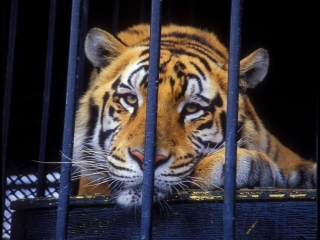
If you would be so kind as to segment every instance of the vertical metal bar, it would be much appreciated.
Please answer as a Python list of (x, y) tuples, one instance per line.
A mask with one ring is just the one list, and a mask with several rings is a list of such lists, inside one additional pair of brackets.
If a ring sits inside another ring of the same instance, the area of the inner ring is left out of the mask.
[(150, 39), (149, 62), (148, 92), (147, 95), (146, 133), (145, 138), (145, 150), (144, 173), (143, 177), (142, 200), (141, 225), (141, 239), (152, 239), (152, 210), (153, 202), (154, 168), (156, 137), (157, 111), (158, 89), (159, 66), (160, 50), (161, 19), (161, 0), (152, 0), (151, 13)]
[(228, 92), (227, 113), (226, 136), (226, 157), (225, 170), (224, 193), (224, 214), (223, 218), (224, 226), (224, 230), (223, 235), (224, 239), (234, 239), (235, 235), (235, 200), (236, 178), (236, 166), (237, 146), (236, 142), (238, 110), (238, 97), (240, 53), (241, 21), (241, 0), (232, 0), (231, 9), (230, 34), (229, 59), (228, 82)]
[(10, 113), (11, 97), (13, 74), (13, 69), (15, 48), (16, 36), (17, 18), (18, 4), (18, 0), (12, 0), (11, 2), (10, 23), (7, 58), (7, 62), (5, 79), (4, 94), (3, 104), (2, 119), (2, 218), (1, 216), (2, 225), (3, 227), (3, 221), (5, 205), (6, 189), (6, 169), (7, 151), (8, 137), (9, 127)]
[(73, 0), (72, 5), (71, 23), (70, 34), (69, 53), (68, 66), (67, 85), (66, 100), (64, 124), (63, 143), (62, 151), (63, 155), (61, 159), (61, 168), (59, 192), (59, 198), (57, 214), (56, 229), (56, 239), (58, 240), (67, 238), (67, 225), (68, 213), (70, 190), (71, 157), (72, 157), (74, 126), (75, 105), (76, 95), (77, 66), (78, 64), (79, 36), (79, 31), (81, 7), (81, 0)]
[(113, 16), (112, 31), (113, 35), (116, 35), (118, 33), (119, 29), (119, 14), (120, 0), (115, 0), (114, 5)]
[(39, 158), (38, 173), (37, 196), (42, 198), (45, 194), (45, 166), (44, 161), (45, 163), (46, 144), (49, 113), (50, 99), (50, 95), (52, 76), (53, 55), (54, 43), (55, 26), (56, 14), (56, 0), (50, 0), (49, 24), (47, 46), (47, 53), (45, 75), (44, 91), (43, 96), (42, 119), (40, 139)]

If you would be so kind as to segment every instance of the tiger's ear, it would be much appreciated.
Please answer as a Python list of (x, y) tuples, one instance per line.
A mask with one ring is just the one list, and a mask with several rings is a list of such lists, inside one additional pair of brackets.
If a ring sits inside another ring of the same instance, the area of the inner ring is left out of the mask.
[(88, 32), (85, 43), (85, 52), (87, 57), (90, 61), (95, 67), (102, 68), (110, 64), (110, 62), (122, 53), (126, 49), (125, 45), (109, 33), (98, 28), (93, 28)]
[(266, 49), (260, 48), (246, 57), (240, 61), (240, 76), (245, 78), (245, 83), (239, 84), (247, 88), (255, 88), (257, 84), (261, 82), (263, 80), (267, 73), (269, 64), (269, 55)]

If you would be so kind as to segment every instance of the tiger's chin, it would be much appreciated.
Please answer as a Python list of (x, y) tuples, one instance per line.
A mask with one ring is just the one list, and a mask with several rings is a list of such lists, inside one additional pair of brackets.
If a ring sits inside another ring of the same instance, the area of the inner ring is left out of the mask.
[[(142, 185), (138, 185), (140, 186), (132, 187), (127, 189), (123, 189), (119, 191), (114, 195), (116, 203), (123, 207), (128, 209), (140, 207), (142, 204)], [(159, 187), (154, 187), (153, 200), (155, 202), (157, 202), (163, 199), (170, 194), (169, 193), (169, 192), (163, 189), (157, 188)]]

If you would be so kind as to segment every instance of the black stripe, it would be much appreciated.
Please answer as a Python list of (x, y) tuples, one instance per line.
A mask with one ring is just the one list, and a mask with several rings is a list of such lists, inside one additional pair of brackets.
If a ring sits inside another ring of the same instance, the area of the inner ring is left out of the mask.
[(170, 166), (170, 169), (176, 169), (188, 166), (189, 165), (194, 161), (193, 157), (190, 161), (182, 163), (182, 164), (177, 165), (173, 166)]
[(111, 155), (112, 158), (119, 161), (124, 162), (126, 162), (124, 159), (118, 156), (113, 154), (114, 155)]
[(160, 64), (159, 72), (162, 73), (164, 73), (167, 69), (167, 65), (171, 60), (172, 55), (171, 57), (170, 55), (170, 58), (166, 61)]
[(223, 103), (222, 99), (219, 93), (213, 98), (215, 99), (212, 99), (208, 107), (203, 107), (204, 111), (207, 111), (213, 114), (215, 113), (216, 107), (222, 107)]
[(199, 94), (197, 94), (195, 95), (203, 101), (207, 103), (210, 103), (210, 100), (207, 98)]
[(180, 77), (187, 75), (182, 71), (186, 69), (186, 67), (182, 62), (178, 61), (177, 61), (173, 68), (176, 73), (178, 78), (182, 78)]
[(116, 128), (110, 129), (108, 130), (104, 132), (105, 131), (100, 131), (99, 140), (99, 144), (102, 149), (104, 149), (104, 143), (107, 138), (118, 129), (118, 127), (114, 127)]
[(101, 125), (103, 125), (104, 114), (104, 110), (106, 105), (106, 103), (108, 100), (110, 96), (108, 92), (106, 92), (103, 97), (103, 106), (101, 110), (101, 117), (100, 115), (101, 120), (100, 118)]
[(203, 91), (203, 87), (200, 79), (197, 75), (193, 74), (187, 74), (187, 78), (189, 79), (194, 78), (192, 79), (196, 79), (197, 82), (200, 89), (200, 93), (201, 92)]
[[(140, 55), (139, 58), (147, 54), (149, 54), (149, 48), (148, 48), (144, 50), (143, 50)], [(148, 58), (147, 57), (147, 59), (148, 59)]]
[(225, 139), (226, 135), (226, 115), (225, 111), (222, 111), (219, 116), (220, 118), (221, 130), (222, 134), (224, 137)]
[(108, 113), (109, 111), (108, 115), (112, 118), (114, 117), (115, 109), (112, 105), (111, 107), (110, 105), (109, 109)]
[(195, 147), (195, 148), (199, 148), (198, 149), (202, 147), (196, 143), (198, 142), (195, 142), (196, 137), (192, 134), (192, 139), (189, 135), (188, 138), (192, 143)]
[(121, 175), (116, 174), (111, 171), (110, 171), (107, 173), (111, 176), (119, 178), (124, 178), (131, 179), (131, 177), (129, 177)]
[(211, 129), (213, 125), (213, 124), (212, 120), (211, 120), (207, 121), (207, 122), (200, 125), (197, 129), (198, 130)]
[(146, 59), (143, 59), (136, 64), (139, 65), (142, 63), (146, 63), (145, 62), (149, 61), (149, 58), (144, 58)]
[[(206, 51), (209, 49), (217, 54), (224, 59), (227, 60), (227, 56), (223, 56), (225, 55), (220, 51), (216, 49), (213, 45), (209, 43), (203, 38), (201, 36), (192, 34), (192, 35), (186, 33), (172, 32), (170, 33), (161, 35), (161, 46), (164, 45), (168, 45), (174, 47), (176, 43), (177, 44), (181, 44), (181, 39), (183, 40), (183, 39), (187, 39), (185, 45), (192, 45), (188, 47), (195, 49), (196, 50), (200, 50), (197, 48), (203, 48), (204, 46), (208, 48), (203, 50)], [(149, 49), (146, 49), (139, 55), (142, 56), (146, 54), (149, 53)], [(144, 38), (146, 39), (139, 41), (141, 42), (145, 42), (150, 41), (150, 37)], [(142, 44), (138, 46), (144, 46), (149, 47), (149, 44)], [(172, 39), (172, 37), (176, 37), (180, 39)], [(163, 38), (170, 38), (170, 40), (166, 40)], [(212, 61), (216, 62), (216, 59)], [(193, 40), (195, 41), (189, 41), (191, 40), (189, 39)]]
[[(115, 152), (117, 148), (115, 147), (114, 147), (110, 150), (110, 155), (113, 154), (114, 150)], [(118, 148), (118, 150), (119, 150), (119, 149)]]
[(116, 90), (120, 83), (120, 77), (118, 77), (112, 85), (111, 88), (114, 90)]
[(125, 46), (127, 47), (129, 46), (118, 37), (119, 36), (114, 35), (113, 36)]
[(133, 89), (134, 87), (132, 83), (132, 79), (133, 75), (134, 75), (138, 72), (142, 70), (140, 69), (146, 69), (146, 65), (143, 65), (141, 66), (135, 70), (131, 73), (128, 79), (128, 83)]
[(122, 82), (119, 86), (119, 87), (129, 89), (131, 90), (131, 88), (125, 84), (123, 83)]
[(141, 87), (144, 86), (142, 87), (147, 88), (148, 84), (147, 85), (148, 75), (147, 73), (143, 78), (143, 80), (141, 81), (139, 86)]
[(182, 97), (183, 97), (186, 91), (188, 84), (188, 83), (184, 78), (184, 82), (181, 88), (181, 89), (180, 93), (176, 96), (176, 101)]
[(218, 93), (211, 102), (211, 105), (218, 107), (222, 107), (223, 103), (222, 99), (220, 94)]
[(175, 81), (171, 76), (170, 79), (170, 85), (173, 93), (175, 82)]
[(171, 52), (173, 54), (184, 54), (190, 56), (195, 56), (197, 55), (199, 59), (199, 55), (198, 55), (194, 53), (190, 53), (192, 52), (186, 50), (191, 49), (192, 49), (205, 56), (206, 57), (218, 67), (225, 71), (226, 70), (224, 66), (221, 66), (217, 60), (212, 57), (212, 55), (210, 55), (207, 53), (203, 51), (198, 48), (195, 48), (189, 45), (189, 44), (185, 46), (187, 48), (185, 49), (178, 49), (172, 44), (170, 44), (168, 45), (164, 43), (166, 42), (162, 43), (161, 43), (164, 48), (160, 48), (163, 50), (167, 50)]
[[(119, 166), (116, 165), (109, 161), (108, 163), (111, 164), (109, 165), (116, 169), (120, 170), (124, 170), (129, 172), (133, 172), (133, 170), (132, 169)], [(123, 175), (122, 177), (124, 177)]]
[(217, 147), (219, 143), (215, 142), (207, 141), (203, 141), (201, 137), (196, 137), (196, 139), (200, 145), (201, 144), (203, 147), (208, 148), (215, 148)]
[(192, 43), (194, 44), (196, 43), (189, 41), (192, 40), (193, 40), (201, 44), (200, 47), (203, 45), (217, 53), (218, 55), (225, 59), (226, 59), (225, 57), (219, 50), (215, 49), (213, 45), (206, 41), (207, 40), (199, 35), (184, 33), (183, 33), (175, 31), (168, 34), (165, 34), (161, 35), (161, 42), (164, 41), (163, 38), (170, 38), (174, 37), (188, 39), (188, 44)]
[(193, 65), (196, 70), (197, 70), (204, 80), (206, 80), (205, 75), (198, 65), (191, 61), (190, 64)]
[(191, 168), (183, 172), (172, 174), (171, 173), (165, 174), (160, 174), (163, 176), (170, 176), (174, 177), (183, 176), (187, 174), (188, 173), (192, 172), (193, 170), (193, 168)]
[(98, 120), (99, 111), (99, 107), (98, 106), (94, 104), (94, 100), (91, 97), (89, 105), (89, 120), (87, 124), (87, 128), (88, 130), (86, 134), (89, 137), (93, 135), (94, 131), (95, 128)]
[(169, 49), (165, 49), (171, 51), (173, 55), (174, 54), (180, 54), (185, 55), (199, 59), (199, 60), (205, 67), (208, 72), (211, 72), (212, 70), (210, 66), (206, 60), (204, 58), (197, 54), (189, 52), (185, 50), (172, 48), (173, 49), (167, 48)]

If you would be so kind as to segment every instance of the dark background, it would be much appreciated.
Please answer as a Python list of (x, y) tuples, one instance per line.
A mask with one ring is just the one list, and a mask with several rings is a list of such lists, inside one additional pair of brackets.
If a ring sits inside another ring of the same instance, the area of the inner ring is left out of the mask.
[[(319, 13), (318, 5), (316, 0), (293, 1), (257, 0), (243, 0), (242, 38), (241, 58), (261, 47), (266, 48), (270, 55), (270, 67), (268, 75), (262, 83), (254, 90), (249, 91), (253, 104), (268, 129), (286, 145), (306, 158), (314, 158), (316, 149), (317, 82), (320, 76), (317, 71), (319, 55), (319, 25), (317, 17)], [(30, 160), (38, 160), (40, 135), (42, 103), (43, 94), (48, 26), (49, 0), (47, 1), (19, 1), (11, 109), (7, 162), (8, 166), (8, 174), (26, 172), (36, 172), (36, 164)], [(66, 85), (71, 7), (71, 1), (59, 0), (57, 4), (56, 32), (54, 49), (53, 78), (51, 94), (50, 114), (47, 147), (47, 161), (60, 161), (59, 152), (61, 150), (64, 113), (65, 89)], [(185, 25), (190, 24), (194, 26), (208, 29), (215, 32), (223, 43), (228, 47), (230, 12), (230, 3), (226, 0), (199, 1), (185, 0), (164, 0), (162, 24), (171, 22)], [(150, 18), (150, 1), (146, 1), (143, 9), (142, 1), (130, 0), (121, 0), (120, 5), (119, 24), (117, 29), (122, 30), (132, 25), (143, 21), (148, 22)], [(89, 18), (88, 29), (96, 26), (112, 32), (114, 0), (100, 1), (90, 1), (89, 8)], [(2, 43), (1, 86), (3, 91), (5, 76), (8, 40), (10, 1), (2, 0)], [(85, 71), (85, 76), (89, 75), (91, 67), (87, 60)], [(144, 10), (146, 14), (141, 15)]]

